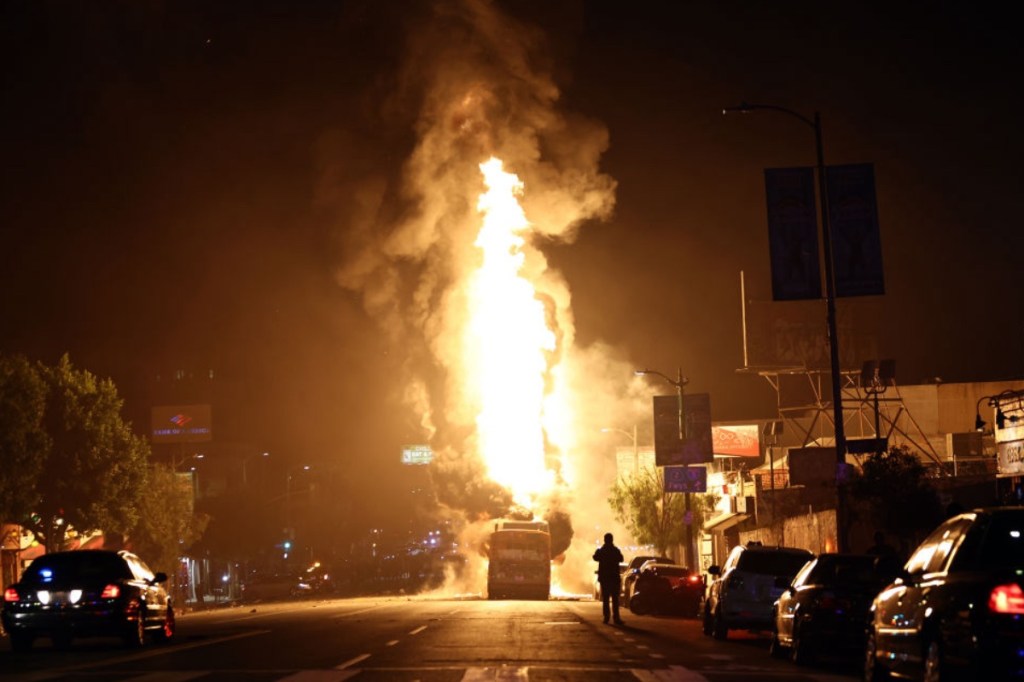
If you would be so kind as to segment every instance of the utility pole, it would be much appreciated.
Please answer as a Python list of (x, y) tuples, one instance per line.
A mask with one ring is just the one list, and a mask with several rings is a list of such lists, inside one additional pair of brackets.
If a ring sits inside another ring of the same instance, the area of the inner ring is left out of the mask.
[(826, 175), (823, 147), (821, 118), (818, 111), (810, 118), (784, 107), (768, 104), (749, 104), (744, 102), (737, 106), (724, 108), (723, 114), (736, 112), (745, 113), (757, 110), (770, 110), (784, 113), (795, 118), (813, 129), (815, 138), (818, 193), (821, 221), (826, 299), (826, 319), (830, 356), (830, 366), (836, 462), (836, 480), (837, 502), (836, 516), (837, 532), (837, 552), (848, 551), (848, 535), (846, 489), (846, 445), (845, 428), (842, 404), (842, 386), (836, 317), (834, 265)]
[[(678, 436), (681, 443), (685, 443), (689, 433), (685, 412), (685, 403), (684, 388), (689, 380), (682, 375), (681, 366), (677, 371), (677, 378), (673, 379), (659, 371), (646, 369), (636, 371), (635, 375), (656, 375), (675, 387), (677, 392), (678, 412)], [(693, 571), (696, 566), (695, 562), (691, 492), (684, 492), (686, 539), (686, 545), (684, 553), (684, 564)], [(685, 461), (682, 466), (689, 467)]]

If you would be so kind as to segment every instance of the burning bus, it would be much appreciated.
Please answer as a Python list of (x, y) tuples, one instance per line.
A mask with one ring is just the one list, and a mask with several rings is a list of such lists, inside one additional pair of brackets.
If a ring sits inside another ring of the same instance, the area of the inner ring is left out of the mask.
[(515, 598), (545, 600), (549, 597), (551, 582), (551, 539), (547, 522), (536, 521), (496, 520), (487, 545), (488, 566), (487, 593), (489, 599), (504, 599)]

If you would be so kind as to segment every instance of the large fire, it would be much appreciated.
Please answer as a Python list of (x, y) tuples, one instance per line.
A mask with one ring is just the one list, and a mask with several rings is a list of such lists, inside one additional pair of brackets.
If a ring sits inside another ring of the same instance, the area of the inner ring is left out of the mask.
[(525, 233), (531, 228), (518, 199), (524, 188), (517, 176), (504, 170), (502, 162), (493, 157), (479, 166), (487, 189), (479, 198), (478, 207), (483, 219), (475, 244), (482, 252), (480, 266), (469, 281), (469, 319), (466, 357), (470, 366), (471, 389), (479, 400), (480, 410), (476, 421), (481, 454), (491, 478), (511, 491), (517, 504), (529, 508), (538, 493), (550, 488), (554, 478), (545, 464), (544, 408), (548, 367), (547, 354), (555, 349), (556, 337), (548, 325), (544, 304), (536, 295), (534, 285), (523, 276)]

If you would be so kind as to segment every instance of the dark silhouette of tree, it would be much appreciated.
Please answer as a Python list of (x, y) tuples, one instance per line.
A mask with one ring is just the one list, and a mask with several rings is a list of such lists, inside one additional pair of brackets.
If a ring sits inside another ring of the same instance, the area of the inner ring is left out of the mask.
[(42, 423), (50, 442), (42, 457), (40, 475), (36, 482), (37, 504), (32, 515), (22, 522), (45, 542), (47, 551), (55, 551), (63, 547), (69, 525), (81, 532), (99, 529), (125, 535), (137, 524), (139, 499), (144, 491), (149, 445), (134, 433), (121, 416), (122, 401), (112, 380), (98, 378), (88, 371), (76, 369), (66, 354), (54, 367), (38, 366), (47, 388)]
[[(635, 475), (617, 480), (608, 501), (618, 520), (626, 526), (636, 542), (654, 546), (659, 554), (665, 554), (669, 547), (685, 543), (686, 539), (685, 506), (685, 495), (678, 493), (665, 493), (662, 468), (645, 468)], [(701, 528), (705, 514), (705, 495), (693, 493), (691, 503), (692, 522), (695, 530)]]
[(209, 521), (207, 516), (193, 510), (193, 491), (189, 480), (180, 476), (168, 465), (158, 464), (150, 468), (146, 476), (146, 484), (139, 500), (138, 521), (128, 536), (132, 549), (145, 558), (146, 562), (156, 570), (172, 572), (178, 559), (201, 537)]
[(876, 530), (883, 530), (900, 540), (901, 547), (905, 552), (943, 519), (943, 511), (939, 496), (928, 475), (928, 468), (905, 446), (897, 446), (884, 453), (868, 455), (863, 463), (861, 472), (851, 481), (849, 489), (852, 496), (868, 510), (869, 520)]
[(42, 470), (43, 461), (51, 443), (42, 423), (46, 401), (47, 387), (39, 368), (22, 356), (0, 356), (0, 464), (0, 521), (17, 522), (27, 518), (36, 509), (39, 498), (35, 484)]

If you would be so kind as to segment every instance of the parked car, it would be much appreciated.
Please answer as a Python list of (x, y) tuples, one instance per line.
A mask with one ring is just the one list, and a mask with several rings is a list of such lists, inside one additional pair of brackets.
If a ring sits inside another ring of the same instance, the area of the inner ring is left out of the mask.
[(804, 549), (748, 543), (734, 547), (722, 567), (714, 565), (707, 570), (714, 578), (708, 588), (702, 611), (704, 633), (719, 639), (727, 639), (729, 629), (768, 630), (772, 628), (774, 603), (799, 570), (815, 556)]
[[(600, 585), (598, 579), (597, 571), (595, 570), (593, 580), (593, 595), (595, 600), (600, 600), (601, 598)], [(620, 582), (628, 569), (628, 563), (620, 563), (619, 568)]]
[(643, 565), (632, 587), (631, 597), (627, 605), (632, 612), (638, 615), (656, 614), (663, 615), (679, 615), (693, 617), (697, 616), (705, 585), (701, 575), (682, 565), (658, 563), (652, 560)]
[(809, 662), (820, 653), (828, 655), (857, 653), (858, 657), (863, 650), (865, 629), (872, 600), (878, 592), (894, 578), (899, 568), (896, 558), (864, 554), (845, 554), (825, 553), (804, 565), (779, 597), (774, 606), (774, 628), (770, 650), (773, 656), (782, 657), (788, 653), (794, 662), (800, 664)]
[(119, 636), (131, 647), (142, 646), (147, 633), (160, 642), (170, 640), (175, 632), (175, 616), (172, 601), (162, 584), (168, 579), (165, 573), (152, 571), (133, 553), (102, 550), (77, 550), (45, 554), (35, 559), (25, 571), (20, 581), (7, 587), (4, 592), (2, 621), (14, 651), (29, 650), (35, 639), (42, 636), (49, 637), (56, 648), (67, 648), (75, 637)]
[(641, 567), (649, 561), (654, 561), (659, 563), (668, 564), (674, 563), (670, 558), (662, 556), (652, 555), (639, 555), (633, 557), (628, 563), (626, 571), (623, 576), (622, 581), (622, 590), (621, 595), (623, 602), (627, 604), (631, 596), (632, 586), (639, 574)]
[(864, 678), (871, 681), (897, 676), (907, 679), (943, 680), (956, 676), (973, 680), (1024, 679), (1024, 506), (978, 509), (952, 517), (937, 527), (914, 551), (893, 583), (881, 591), (872, 603), (867, 633)]

